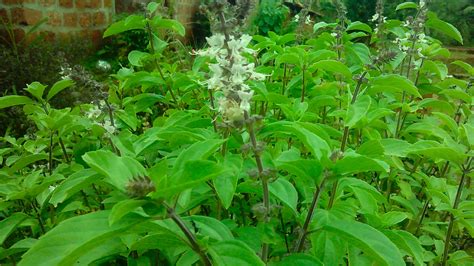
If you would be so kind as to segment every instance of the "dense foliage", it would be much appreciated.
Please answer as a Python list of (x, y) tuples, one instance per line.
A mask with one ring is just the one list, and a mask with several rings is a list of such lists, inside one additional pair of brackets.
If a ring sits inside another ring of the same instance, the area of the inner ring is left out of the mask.
[[(208, 47), (190, 54), (166, 42), (170, 36), (184, 35), (185, 28), (176, 21), (152, 15), (159, 5), (153, 2), (148, 5), (146, 15), (131, 15), (111, 25), (103, 35), (107, 37), (141, 29), (148, 37), (147, 50), (133, 50), (127, 55), (129, 66), (120, 68), (105, 84), (93, 84), (97, 90), (94, 102), (61, 109), (50, 104), (59, 93), (66, 93), (75, 82), (74, 73), (65, 74), (60, 81), (49, 85), (33, 82), (24, 89), (26, 94), (0, 97), (0, 110), (19, 106), (35, 126), (33, 133), (17, 138), (7, 135), (0, 138), (0, 264), (5, 265), (265, 265), (473, 265), (474, 193), (471, 182), (474, 166), (473, 67), (465, 62), (454, 62), (470, 79), (450, 75), (443, 60), (451, 54), (439, 41), (427, 35), (426, 30), (436, 31), (462, 44), (463, 39), (457, 29), (430, 12), (425, 1), (401, 3), (395, 10), (411, 9), (416, 15), (403, 21), (386, 19), (381, 0), (371, 21), (375, 26), (347, 19), (344, 5), (336, 1), (337, 21), (314, 23), (303, 8), (297, 33), (250, 36), (239, 32), (237, 17), (244, 16), (245, 7), (229, 6), (222, 1), (213, 1), (208, 8), (215, 17), (214, 34), (207, 39)], [(314, 32), (302, 34), (309, 26)]]

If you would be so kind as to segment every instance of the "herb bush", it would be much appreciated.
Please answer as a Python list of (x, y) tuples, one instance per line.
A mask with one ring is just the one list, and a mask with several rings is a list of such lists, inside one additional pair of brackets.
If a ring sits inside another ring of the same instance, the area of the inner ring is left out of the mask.
[[(293, 33), (281, 36), (270, 32), (268, 37), (241, 34), (235, 12), (243, 11), (218, 0), (208, 6), (216, 17), (214, 35), (208, 38), (208, 48), (195, 52), (188, 65), (162, 56), (168, 48), (162, 34), (184, 34), (184, 28), (176, 21), (159, 17), (133, 15), (110, 26), (104, 35), (108, 36), (139, 28), (150, 35), (149, 51), (131, 51), (127, 56), (132, 67), (119, 70), (94, 103), (61, 109), (53, 108), (49, 102), (74, 84), (69, 78), (48, 86), (35, 82), (26, 87), (27, 96), (13, 95), (0, 98), (0, 109), (19, 105), (36, 127), (35, 134), (19, 138), (3, 136), (0, 152), (0, 212), (1, 265), (119, 265), (127, 263), (133, 265), (341, 265), (473, 265), (474, 206), (472, 185), (474, 145), (472, 66), (460, 61), (454, 62), (471, 76), (471, 81), (451, 77), (439, 57), (449, 57), (449, 51), (437, 40), (425, 35), (426, 28), (438, 31), (462, 43), (462, 37), (452, 25), (437, 18), (425, 2), (400, 4), (396, 10), (414, 9), (417, 15), (406, 22), (386, 19), (379, 0), (374, 29), (362, 22), (346, 20), (344, 6), (337, 1), (338, 20), (333, 23), (316, 22), (311, 38), (305, 40)], [(152, 14), (158, 4), (150, 3), (147, 10)]]

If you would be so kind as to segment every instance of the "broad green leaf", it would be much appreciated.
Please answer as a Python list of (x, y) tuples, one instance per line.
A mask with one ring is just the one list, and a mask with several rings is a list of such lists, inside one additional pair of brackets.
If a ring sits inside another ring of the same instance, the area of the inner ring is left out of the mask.
[(160, 5), (156, 2), (152, 2), (148, 3), (147, 7), (147, 11), (151, 14), (152, 14), (156, 11), (159, 6)]
[(14, 163), (8, 170), (9, 173), (12, 174), (20, 170), (29, 165), (42, 160), (46, 160), (50, 157), (46, 154), (29, 154), (31, 155), (27, 155), (23, 156)]
[(126, 31), (138, 29), (143, 29), (144, 31), (146, 23), (145, 20), (142, 16), (136, 15), (130, 15), (125, 19), (114, 23), (107, 28), (103, 35), (104, 38), (107, 37), (121, 33)]
[(53, 206), (57, 207), (58, 204), (65, 201), (76, 193), (80, 191), (84, 188), (88, 186), (98, 179), (98, 174), (91, 169), (85, 169), (71, 175), (55, 188), (49, 201)]
[(312, 65), (317, 69), (321, 69), (325, 71), (338, 73), (343, 75), (344, 76), (349, 79), (353, 76), (350, 70), (347, 66), (340, 62), (335, 60), (321, 60)]
[(351, 128), (358, 122), (363, 118), (365, 117), (371, 105), (371, 97), (367, 95), (363, 95), (359, 97), (358, 98), (355, 103), (350, 105), (346, 113), (345, 126)]
[(65, 79), (57, 82), (51, 87), (47, 95), (46, 100), (48, 101), (50, 100), (56, 95), (65, 89), (74, 85), (74, 81), (73, 81), (69, 79)]
[(166, 19), (160, 18), (157, 16), (152, 20), (151, 25), (154, 27), (169, 29), (174, 31), (179, 34), (179, 35), (184, 36), (186, 31), (185, 30), (184, 26), (179, 22), (176, 20), (170, 19)]
[(236, 265), (243, 266), (252, 266), (265, 265), (257, 255), (247, 245), (240, 241), (236, 240), (229, 240), (225, 241), (221, 241), (214, 244), (209, 247), (209, 253), (211, 256), (215, 266), (232, 266)]
[(461, 44), (463, 44), (463, 39), (461, 34), (457, 28), (451, 24), (442, 20), (437, 17), (435, 13), (431, 12), (428, 12), (428, 18), (425, 24), (426, 26), (427, 27), (440, 32), (452, 38), (457, 41)]
[(347, 26), (346, 31), (351, 31), (355, 30), (364, 31), (370, 33), (372, 32), (372, 28), (368, 25), (365, 23), (359, 21), (355, 21), (348, 25), (348, 28)]
[(471, 149), (474, 148), (474, 127), (473, 125), (465, 124), (461, 126), (463, 127), (466, 137), (467, 141)]
[(422, 155), (435, 160), (442, 159), (458, 163), (463, 163), (465, 155), (452, 148), (444, 146), (435, 141), (424, 140), (420, 140), (412, 145), (409, 149), (409, 153), (412, 154)]
[(206, 237), (210, 237), (212, 239), (219, 241), (223, 241), (235, 239), (234, 238), (229, 228), (220, 221), (214, 218), (205, 216), (194, 215), (189, 217), (183, 218), (185, 220), (191, 220), (195, 225), (198, 230), (199, 228), (199, 234), (200, 234)]
[(299, 54), (292, 52), (288, 52), (282, 54), (277, 57), (277, 64), (280, 64), (285, 63), (295, 65), (299, 67), (302, 67), (303, 63), (303, 59), (301, 58), (300, 58)]
[(1, 109), (13, 106), (20, 105), (28, 104), (32, 104), (35, 102), (30, 98), (25, 96), (13, 95), (7, 95), (9, 96), (0, 97), (0, 109)]
[(118, 236), (122, 235), (125, 231), (143, 220), (139, 215), (129, 215), (113, 226), (109, 226), (108, 219), (110, 211), (98, 211), (89, 214), (73, 217), (62, 222), (44, 235), (22, 256), (22, 260), (17, 264), (20, 266), (30, 266), (73, 265), (90, 251), (105, 243), (109, 240)]
[(395, 244), (397, 245), (399, 249), (404, 251), (414, 258), (416, 265), (425, 265), (424, 260), (424, 250), (420, 243), (418, 239), (407, 231), (399, 230), (383, 230), (384, 234)]
[(239, 179), (242, 169), (242, 157), (238, 155), (234, 155), (228, 154), (225, 158), (224, 164), (227, 166), (228, 165), (231, 170), (225, 174), (217, 176), (213, 181), (214, 186), (216, 190), (218, 196), (221, 201), (224, 208), (227, 209), (231, 206), (235, 191), (236, 191), (237, 183)]
[(136, 177), (143, 177), (147, 176), (147, 172), (143, 166), (139, 162), (128, 156), (120, 157), (109, 151), (100, 150), (100, 151), (89, 152), (82, 156), (85, 162), (93, 169), (99, 173), (107, 177), (106, 181), (122, 191), (125, 191), (127, 185), (130, 180)]
[(396, 11), (404, 9), (417, 9), (418, 7), (418, 5), (416, 3), (412, 2), (406, 2), (402, 3), (398, 5), (397, 4)]
[(151, 55), (148, 53), (136, 50), (132, 50), (128, 55), (128, 59), (131, 65), (141, 67), (143, 67), (143, 63), (144, 59), (145, 59)]
[(224, 175), (228, 170), (228, 169), (212, 161), (198, 160), (192, 160), (184, 163), (179, 173), (174, 173), (172, 177), (164, 176), (153, 178), (153, 180), (157, 180), (155, 193), (153, 193), (153, 198), (164, 198), (172, 196), (203, 183), (208, 180), (220, 175)]
[(307, 254), (297, 253), (299, 254), (292, 254), (288, 256), (282, 257), (284, 258), (280, 261), (275, 263), (270, 264), (273, 266), (320, 266), (318, 265), (323, 266), (324, 264), (318, 259), (317, 258)]
[(458, 60), (455, 61), (450, 64), (453, 64), (462, 68), (470, 75), (474, 75), (474, 68), (469, 64), (465, 62)]
[(109, 215), (108, 219), (111, 226), (118, 221), (123, 217), (129, 213), (132, 212), (139, 207), (140, 207), (147, 203), (147, 201), (146, 200), (126, 199), (128, 200), (123, 200), (115, 204), (112, 209)]
[(313, 27), (313, 32), (317, 32), (318, 30), (322, 28), (334, 26), (335, 23), (331, 23), (329, 24), (325, 22), (321, 21), (323, 22), (314, 23), (316, 24)]
[(152, 231), (154, 232), (138, 240), (131, 246), (131, 250), (144, 251), (154, 249), (164, 250), (172, 248), (183, 248), (187, 245), (184, 239), (177, 235), (170, 232), (160, 232), (156, 233), (156, 229)]
[(12, 232), (25, 220), (29, 217), (29, 216), (23, 213), (18, 212), (12, 214), (8, 217), (1, 221), (0, 222), (0, 245), (3, 245), (3, 243)]
[(345, 155), (342, 159), (337, 161), (334, 168), (335, 173), (342, 175), (359, 173), (360, 172), (366, 172), (375, 171), (388, 172), (389, 168), (389, 165), (382, 161), (378, 160), (362, 155), (353, 153), (351, 154)]
[(303, 142), (311, 152), (316, 159), (320, 160), (324, 157), (328, 156), (330, 152), (329, 146), (327, 142), (319, 136), (305, 128), (297, 123), (293, 123), (290, 125), (286, 125), (282, 128), (293, 133), (297, 136), (299, 140)]
[(421, 97), (416, 86), (413, 83), (413, 82), (406, 78), (397, 74), (386, 74), (370, 79), (370, 86), (369, 90), (371, 93), (386, 92), (396, 93), (400, 93), (404, 91), (409, 94), (414, 96)]
[(40, 101), (44, 100), (42, 98), (45, 90), (47, 86), (44, 85), (38, 82), (34, 82), (32, 83), (27, 85), (27, 88), (24, 89), (27, 91), (36, 98)]
[(404, 266), (405, 263), (399, 250), (384, 234), (370, 226), (356, 221), (350, 221), (335, 219), (331, 219), (323, 228), (328, 231), (332, 232), (345, 239), (350, 244), (362, 250), (369, 257), (382, 265), (393, 266)]
[(193, 144), (180, 153), (176, 160), (173, 168), (175, 172), (180, 171), (186, 162), (193, 160), (201, 160), (206, 159), (216, 151), (226, 140), (214, 139), (210, 139), (208, 140), (201, 141)]
[(296, 215), (297, 212), (298, 194), (293, 184), (283, 178), (279, 178), (269, 184), (269, 191), (273, 196), (277, 198), (291, 209), (293, 210)]
[(408, 218), (409, 218), (406, 212), (394, 211), (390, 211), (386, 213), (385, 213), (381, 216), (381, 220), (384, 227), (390, 227), (395, 225), (403, 221)]

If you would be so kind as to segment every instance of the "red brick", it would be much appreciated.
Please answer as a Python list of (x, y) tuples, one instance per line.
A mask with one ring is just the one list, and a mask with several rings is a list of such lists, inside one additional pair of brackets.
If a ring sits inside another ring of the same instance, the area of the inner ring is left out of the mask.
[(25, 38), (25, 34), (26, 34), (24, 30), (20, 28), (16, 28), (15, 30), (14, 28), (14, 34), (16, 43), (17, 42), (19, 42)]
[(96, 26), (104, 25), (106, 21), (105, 14), (102, 12), (95, 12), (97, 13), (93, 13), (92, 16), (93, 25)]
[(33, 9), (25, 8), (15, 8), (11, 10), (12, 14), (12, 19), (13, 23), (17, 24), (26, 25), (33, 25), (37, 23), (41, 20), (42, 16), (42, 15), (41, 11)]
[(64, 24), (62, 25), (69, 27), (76, 27), (78, 23), (78, 17), (77, 13), (64, 13), (63, 18)]
[(59, 4), (61, 7), (72, 8), (73, 6), (73, 0), (59, 0)]
[(78, 17), (79, 21), (79, 25), (82, 27), (90, 27), (92, 25), (91, 14), (89, 13), (83, 13), (78, 15), (80, 16)]
[(43, 31), (41, 32), (40, 33), (40, 34), (43, 39), (44, 40), (48, 42), (53, 42), (56, 38), (56, 34), (54, 32), (48, 31)]
[(101, 0), (76, 0), (76, 8), (100, 8), (101, 6)]
[(54, 4), (55, 4), (55, 0), (39, 0), (39, 3), (43, 6), (50, 6)]
[(47, 15), (48, 20), (47, 24), (50, 25), (54, 26), (58, 26), (62, 25), (62, 15), (60, 13), (56, 12), (48, 12)]
[(5, 22), (9, 21), (8, 12), (8, 10), (4, 8), (3, 8), (1, 9), (0, 10), (0, 23), (3, 20)]

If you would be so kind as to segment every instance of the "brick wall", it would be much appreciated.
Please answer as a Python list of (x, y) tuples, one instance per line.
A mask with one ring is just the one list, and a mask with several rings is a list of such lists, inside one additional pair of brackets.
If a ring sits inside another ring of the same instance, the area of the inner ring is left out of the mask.
[(47, 22), (42, 24), (38, 29), (36, 34), (43, 34), (47, 40), (54, 40), (63, 39), (75, 35), (91, 40), (95, 43), (101, 42), (102, 31), (111, 23), (115, 8), (115, 0), (0, 0), (0, 17), (5, 20), (12, 22), (14, 30), (17, 40), (22, 39), (26, 32), (34, 25), (44, 18), (48, 18)]

